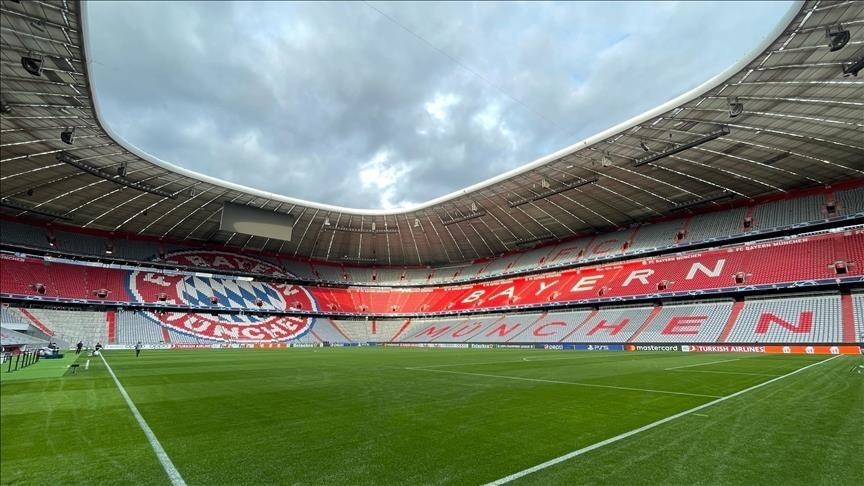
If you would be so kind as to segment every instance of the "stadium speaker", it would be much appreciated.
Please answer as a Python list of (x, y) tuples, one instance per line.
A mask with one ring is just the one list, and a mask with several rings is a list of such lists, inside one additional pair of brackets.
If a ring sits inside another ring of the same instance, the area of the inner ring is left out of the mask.
[(42, 71), (43, 67), (43, 56), (36, 57), (32, 54), (29, 54), (21, 57), (21, 64), (24, 69), (30, 74), (34, 76), (41, 76)]
[(61, 141), (66, 144), (70, 145), (74, 143), (74, 137), (75, 129), (74, 127), (70, 127), (61, 132), (60, 137)]
[(649, 152), (650, 150), (648, 146), (644, 141), (640, 141), (640, 146), (644, 152)]
[(739, 102), (737, 97), (731, 97), (728, 99), (729, 109), (729, 117), (734, 118), (742, 114), (744, 107), (743, 103)]
[(864, 68), (864, 55), (856, 61), (843, 65), (843, 77), (857, 77), (860, 70)]
[(128, 167), (126, 162), (122, 162), (120, 166), (117, 169), (117, 175), (121, 177), (126, 177), (128, 172)]
[(829, 48), (829, 52), (834, 52), (839, 50), (846, 46), (851, 37), (850, 32), (843, 28), (841, 24), (837, 24), (836, 26), (832, 26), (826, 27), (826, 37), (828, 41)]

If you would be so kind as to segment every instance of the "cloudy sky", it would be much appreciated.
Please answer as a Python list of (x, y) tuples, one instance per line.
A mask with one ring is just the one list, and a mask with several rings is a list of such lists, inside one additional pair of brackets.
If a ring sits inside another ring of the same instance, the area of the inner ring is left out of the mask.
[(275, 193), (340, 206), (365, 209), (403, 207), (439, 197), (537, 159), (641, 113), (704, 82), (745, 55), (772, 30), (789, 7), (789, 2), (731, 2), (415, 3), (367, 2), (326, 3), (128, 2), (89, 2), (92, 75), (106, 122), (127, 141), (164, 160), (209, 175)]

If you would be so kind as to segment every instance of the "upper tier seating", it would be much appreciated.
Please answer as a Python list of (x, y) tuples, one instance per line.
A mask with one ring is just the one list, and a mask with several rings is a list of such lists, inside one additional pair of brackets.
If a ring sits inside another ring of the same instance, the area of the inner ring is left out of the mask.
[(823, 211), (825, 200), (823, 195), (812, 195), (790, 199), (786, 199), (760, 204), (756, 206), (753, 216), (753, 224), (755, 228), (762, 230), (827, 219), (827, 215)]
[[(864, 214), (864, 186), (833, 192), (827, 189), (824, 193), (799, 196), (752, 205), (752, 226), (746, 229), (744, 223), (748, 208), (742, 207), (688, 216), (683, 214), (678, 218), (594, 236), (585, 236), (572, 241), (560, 243), (473, 264), (465, 264), (443, 269), (383, 269), (359, 268), (336, 264), (310, 263), (287, 258), (283, 259), (255, 254), (256, 258), (270, 260), (298, 278), (342, 282), (413, 285), (433, 283), (442, 284), (497, 275), (501, 273), (531, 270), (543, 265), (563, 265), (588, 262), (655, 249), (708, 241), (721, 241), (725, 238), (753, 231), (763, 231), (825, 220), (830, 217), (848, 217)], [(54, 242), (54, 250), (102, 257), (109, 247), (115, 257), (136, 260), (151, 260), (176, 251), (202, 249), (198, 247), (180, 244), (95, 235), (58, 229), (50, 232), (46, 229), (0, 218), (0, 229), (4, 244), (49, 249), (49, 238)], [(837, 213), (829, 214), (825, 205), (828, 200), (835, 200)]]
[[(853, 281), (864, 274), (864, 232), (857, 230), (751, 244), (580, 268), (526, 277), (489, 281), (472, 285), (393, 289), (386, 287), (311, 287), (289, 286), (261, 281), (171, 273), (139, 272), (64, 262), (4, 256), (0, 268), (0, 292), (13, 295), (55, 297), (103, 302), (157, 303), (164, 294), (167, 303), (189, 306), (259, 310), (316, 309), (326, 312), (373, 314), (412, 314), (454, 311), (466, 312), (484, 309), (510, 309), (515, 306), (546, 305), (551, 302), (581, 302), (694, 294), (720, 289), (727, 291), (759, 285), (801, 286), (817, 281), (834, 283), (838, 277)], [(834, 265), (838, 261), (845, 262), (846, 274), (838, 274)]]
[(698, 215), (691, 218), (681, 243), (694, 243), (698, 242), (720, 240), (732, 235), (736, 235), (747, 232), (743, 225), (745, 220), (746, 208), (735, 208), (731, 209)]
[(846, 216), (859, 215), (864, 215), (864, 186), (852, 189), (838, 191), (835, 193), (838, 214)]

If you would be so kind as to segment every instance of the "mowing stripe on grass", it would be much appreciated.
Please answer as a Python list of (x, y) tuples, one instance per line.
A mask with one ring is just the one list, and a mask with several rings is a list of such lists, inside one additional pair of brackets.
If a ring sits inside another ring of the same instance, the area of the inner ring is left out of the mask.
[(408, 368), (415, 370), (419, 370), (435, 368), (476, 365), (499, 364), (527, 362), (537, 362), (563, 360), (586, 359), (593, 359), (605, 357), (609, 357), (611, 356), (596, 355), (591, 356), (574, 356), (550, 358), (544, 358), (532, 359), (528, 357), (523, 357), (518, 360), (504, 360), (480, 362), (458, 363), (453, 363), (415, 367)]
[(552, 380), (492, 374), (475, 373), (444, 370), (417, 368), (404, 368), (409, 370), (430, 372), (437, 373), (443, 373), (486, 377), (535, 382), (560, 384), (620, 390), (662, 394), (690, 396), (706, 398), (720, 398), (720, 396), (714, 395), (700, 394), (651, 389), (635, 388), (587, 383)]
[(127, 404), (145, 435), (156, 455), (166, 473), (174, 486), (186, 486), (185, 482), (151, 429), (142, 416), (103, 355), (100, 353), (102, 360)]
[(713, 364), (728, 362), (737, 361), (741, 359), (739, 357), (735, 359), (731, 359), (701, 363), (687, 365), (668, 368), (665, 369), (666, 371), (687, 368), (702, 366)]
[(744, 375), (756, 376), (775, 377), (780, 375), (772, 374), (761, 373), (739, 372), (724, 371), (704, 370), (688, 370), (671, 370), (677, 372), (703, 373), (725, 374)]
[(485, 486), (495, 486), (502, 485), (576, 457), (656, 427), (730, 399), (736, 397), (804, 371), (815, 366), (825, 363), (841, 356), (837, 355), (795, 370), (791, 372), (717, 399), (643, 426), (566, 454), (486, 484)]

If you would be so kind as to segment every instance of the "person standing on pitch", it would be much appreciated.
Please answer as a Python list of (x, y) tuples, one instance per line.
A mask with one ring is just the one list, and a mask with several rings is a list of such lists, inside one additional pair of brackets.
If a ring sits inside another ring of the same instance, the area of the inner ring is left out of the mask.
[(79, 341), (76, 346), (76, 354), (80, 354), (81, 351), (83, 346), (83, 342), (81, 341)]
[(142, 344), (141, 341), (138, 341), (135, 346), (135, 354), (137, 358), (140, 354), (142, 348)]

